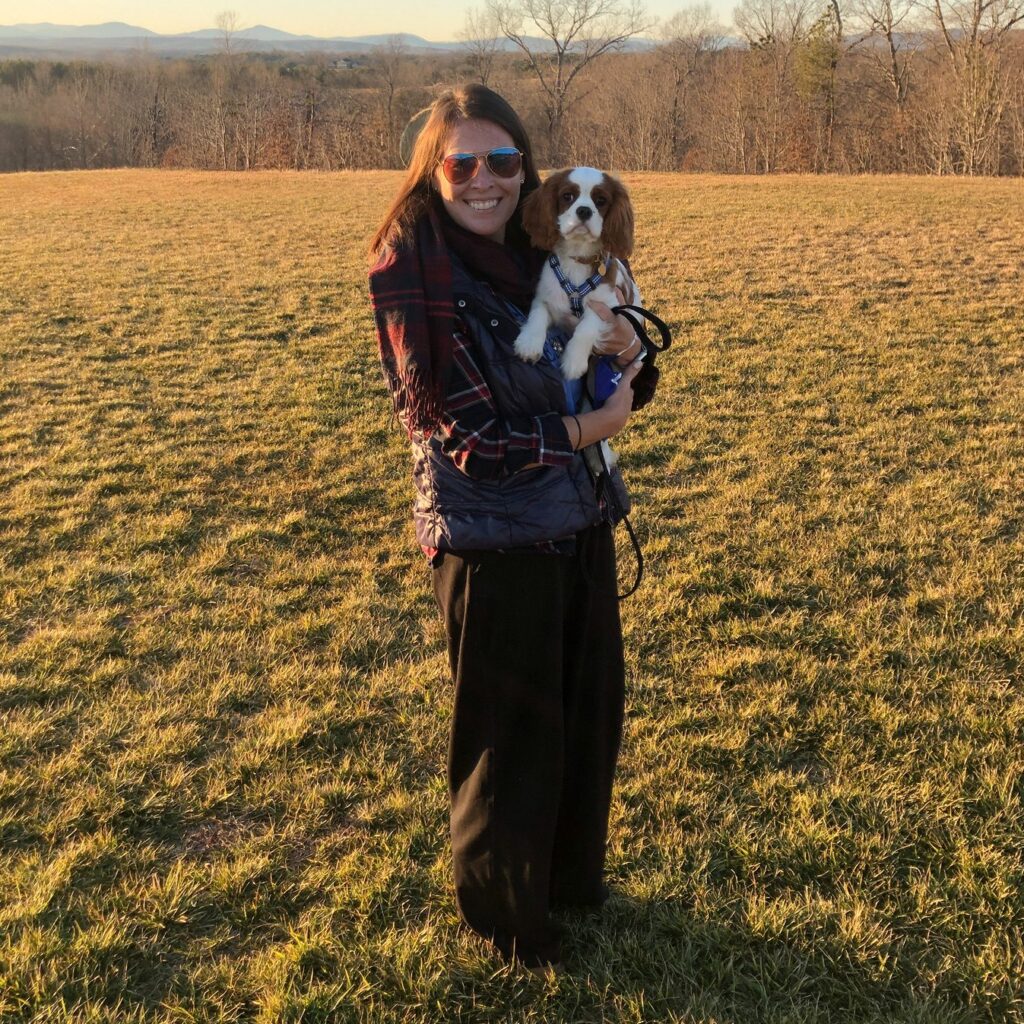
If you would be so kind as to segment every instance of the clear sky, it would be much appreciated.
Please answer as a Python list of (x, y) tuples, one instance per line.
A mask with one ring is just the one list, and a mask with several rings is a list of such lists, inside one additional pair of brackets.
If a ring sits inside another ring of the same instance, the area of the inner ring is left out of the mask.
[[(374, 3), (357, 0), (178, 0), (172, 3), (141, 0), (0, 0), (0, 25), (46, 22), (58, 24), (85, 25), (117, 20), (162, 33), (184, 32), (213, 27), (217, 12), (228, 9), (238, 12), (241, 28), (260, 24), (295, 33), (328, 37), (407, 32), (435, 41), (451, 40), (464, 22), (466, 10), (483, 4), (465, 0), (386, 0)], [(665, 19), (689, 3), (672, 0), (646, 0), (648, 14)], [(723, 23), (731, 23), (733, 0), (711, 0), (711, 6)]]

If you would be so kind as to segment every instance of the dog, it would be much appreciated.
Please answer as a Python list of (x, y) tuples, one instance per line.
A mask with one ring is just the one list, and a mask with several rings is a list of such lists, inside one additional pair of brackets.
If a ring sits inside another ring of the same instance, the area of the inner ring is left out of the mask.
[[(585, 297), (592, 297), (612, 307), (618, 304), (614, 289), (618, 286), (628, 304), (640, 304), (640, 294), (622, 262), (631, 256), (634, 242), (634, 216), (629, 194), (620, 180), (595, 168), (577, 167), (554, 172), (523, 202), (522, 223), (534, 246), (552, 253), (541, 274), (530, 312), (514, 344), (518, 357), (533, 363), (542, 355), (549, 326), (553, 323), (572, 335), (561, 357), (561, 369), (566, 380), (574, 380), (586, 374), (594, 347), (611, 327), (591, 308), (582, 304)], [(604, 272), (598, 270), (603, 260)]]

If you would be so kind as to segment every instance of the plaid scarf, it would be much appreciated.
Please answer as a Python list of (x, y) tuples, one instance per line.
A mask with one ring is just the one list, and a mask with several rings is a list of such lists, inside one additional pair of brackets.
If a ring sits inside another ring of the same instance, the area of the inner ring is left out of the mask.
[[(413, 244), (396, 249), (387, 247), (369, 273), (369, 286), (383, 371), (399, 417), (410, 436), (416, 431), (429, 438), (440, 418), (452, 362), (452, 337), (456, 322), (450, 254), (459, 258), (472, 276), (485, 282), (523, 311), (530, 307), (544, 254), (521, 244), (499, 244), (456, 225), (444, 210), (434, 205), (415, 223)], [(508, 231), (508, 237), (515, 238), (522, 232)]]

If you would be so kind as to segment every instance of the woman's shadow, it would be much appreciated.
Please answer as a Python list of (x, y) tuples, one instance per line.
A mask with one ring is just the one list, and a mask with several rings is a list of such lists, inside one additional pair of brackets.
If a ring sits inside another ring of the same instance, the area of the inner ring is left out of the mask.
[[(1005, 1007), (970, 1005), (965, 994), (948, 981), (928, 980), (924, 961), (914, 961), (914, 952), (926, 956), (925, 949), (908, 950), (892, 960), (851, 957), (838, 936), (819, 934), (801, 941), (800, 936), (765, 935), (742, 923), (741, 897), (737, 894), (727, 915), (703, 916), (686, 897), (639, 899), (614, 891), (600, 912), (564, 912), (558, 916), (566, 930), (563, 942), (568, 976), (574, 978), (582, 1001), (574, 1020), (606, 1020), (610, 1002), (632, 1009), (622, 1019), (737, 1024), (760, 1022), (913, 1022), (917, 1024), (962, 1024), (969, 1021), (1006, 1021), (1011, 1001), (1008, 993)], [(587, 996), (594, 997), (593, 1007), (585, 1008)]]

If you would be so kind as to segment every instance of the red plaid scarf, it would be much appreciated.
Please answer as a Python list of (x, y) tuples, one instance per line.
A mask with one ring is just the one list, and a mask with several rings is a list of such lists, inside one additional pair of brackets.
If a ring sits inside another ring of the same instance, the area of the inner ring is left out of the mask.
[[(450, 252), (456, 255), (474, 277), (483, 280), (525, 312), (529, 308), (545, 254), (522, 243), (500, 244), (460, 227), (444, 212), (433, 205), (415, 225), (413, 244), (397, 249), (386, 248), (370, 272), (369, 285), (382, 366), (399, 418), (409, 433), (420, 432), (429, 438), (440, 418), (452, 362), (452, 337), (456, 324)], [(521, 238), (521, 231), (509, 230), (508, 238)]]

